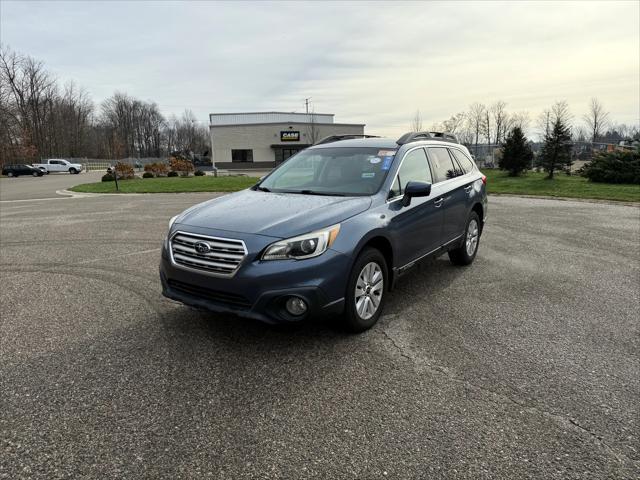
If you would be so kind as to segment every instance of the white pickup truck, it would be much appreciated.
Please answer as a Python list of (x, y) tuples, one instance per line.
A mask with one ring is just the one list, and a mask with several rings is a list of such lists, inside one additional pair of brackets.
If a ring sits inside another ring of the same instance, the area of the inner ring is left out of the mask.
[(42, 170), (47, 173), (56, 172), (68, 172), (71, 174), (79, 174), (82, 170), (82, 165), (75, 163), (71, 163), (66, 160), (62, 159), (48, 159), (43, 163), (31, 164), (36, 168)]

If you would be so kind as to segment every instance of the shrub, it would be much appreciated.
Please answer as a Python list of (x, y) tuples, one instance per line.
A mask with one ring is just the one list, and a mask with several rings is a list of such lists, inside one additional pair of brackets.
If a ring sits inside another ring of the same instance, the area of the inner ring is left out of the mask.
[(178, 172), (174, 171), (169, 171), (171, 172), (168, 172), (167, 176), (170, 177), (176, 177), (178, 176)]
[(130, 179), (134, 178), (135, 174), (133, 167), (127, 164), (121, 162), (117, 162), (115, 166), (115, 171), (119, 179)]
[(154, 176), (154, 174), (153, 173), (149, 171), (145, 171), (142, 176), (144, 178), (153, 178)]
[(607, 183), (617, 183), (640, 184), (640, 151), (616, 151), (599, 154), (595, 156), (590, 162), (583, 167), (582, 175), (594, 182)]
[(187, 173), (193, 171), (194, 169), (193, 163), (187, 160), (179, 159), (180, 158), (171, 157), (169, 162), (171, 170), (177, 172), (185, 172)]
[(104, 175), (103, 174), (101, 181), (104, 182), (111, 181), (115, 181), (115, 177), (112, 174), (108, 173)]
[(163, 176), (167, 174), (169, 170), (169, 168), (167, 164), (159, 162), (156, 162), (148, 164), (144, 167), (145, 172), (149, 172), (155, 176)]
[(201, 170), (196, 170), (194, 173), (195, 176), (204, 176), (205, 174), (206, 173)]

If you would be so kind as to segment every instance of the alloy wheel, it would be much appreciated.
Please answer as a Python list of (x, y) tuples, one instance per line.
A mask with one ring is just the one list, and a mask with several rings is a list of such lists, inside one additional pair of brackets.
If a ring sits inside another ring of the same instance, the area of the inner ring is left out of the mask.
[(473, 218), (469, 223), (467, 230), (466, 241), (466, 252), (469, 257), (473, 256), (476, 250), (478, 243), (478, 238), (479, 230), (477, 221)]
[(384, 289), (384, 277), (381, 267), (375, 262), (369, 262), (363, 268), (358, 276), (355, 289), (355, 305), (357, 314), (363, 319), (367, 320), (374, 316), (380, 305)]

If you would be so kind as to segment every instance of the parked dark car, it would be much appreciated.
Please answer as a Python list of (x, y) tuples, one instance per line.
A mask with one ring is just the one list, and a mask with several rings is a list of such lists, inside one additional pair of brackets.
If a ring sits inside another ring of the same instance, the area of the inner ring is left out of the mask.
[(411, 132), (396, 140), (380, 138), (329, 137), (291, 157), (252, 188), (195, 205), (171, 220), (169, 233), (163, 246), (160, 273), (164, 296), (189, 305), (217, 312), (228, 312), (269, 322), (294, 322), (313, 316), (343, 315), (346, 327), (353, 331), (363, 331), (376, 323), (382, 312), (386, 296), (401, 276), (421, 260), (447, 253), (455, 265), (470, 265), (474, 260), (487, 216), (486, 178), (478, 169), (466, 148), (458, 143), (453, 135), (431, 132)]
[(14, 164), (10, 165), (5, 165), (2, 169), (2, 174), (11, 177), (17, 177), (21, 175), (28, 175), (36, 177), (44, 174), (42, 170), (25, 164)]

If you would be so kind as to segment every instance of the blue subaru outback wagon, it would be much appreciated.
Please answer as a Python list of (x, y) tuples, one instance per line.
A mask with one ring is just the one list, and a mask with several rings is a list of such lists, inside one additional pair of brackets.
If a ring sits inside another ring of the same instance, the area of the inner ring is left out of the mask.
[(296, 322), (312, 316), (342, 315), (346, 327), (352, 331), (363, 331), (374, 325), (382, 313), (386, 297), (400, 277), (422, 259), (446, 253), (455, 265), (470, 265), (475, 257), (487, 215), (486, 177), (479, 171), (467, 149), (450, 134), (434, 132), (410, 132), (397, 140), (374, 137), (349, 135), (328, 137), (287, 160), (252, 188), (210, 200), (192, 207), (171, 219), (169, 232), (163, 246), (160, 273), (164, 296), (194, 307), (258, 319), (269, 323)]

